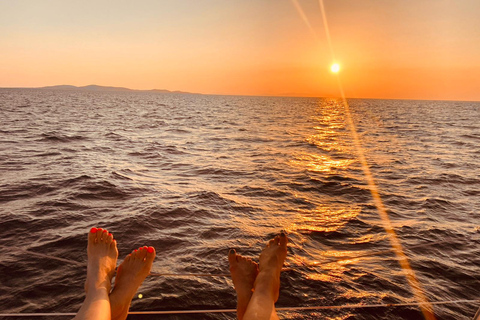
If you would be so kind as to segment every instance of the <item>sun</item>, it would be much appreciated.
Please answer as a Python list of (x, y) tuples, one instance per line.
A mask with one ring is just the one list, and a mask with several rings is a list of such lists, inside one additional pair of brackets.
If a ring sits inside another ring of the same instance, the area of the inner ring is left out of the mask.
[(334, 63), (333, 65), (332, 63), (330, 70), (331, 68), (331, 72), (336, 73), (338, 73), (340, 69), (340, 65), (338, 63)]

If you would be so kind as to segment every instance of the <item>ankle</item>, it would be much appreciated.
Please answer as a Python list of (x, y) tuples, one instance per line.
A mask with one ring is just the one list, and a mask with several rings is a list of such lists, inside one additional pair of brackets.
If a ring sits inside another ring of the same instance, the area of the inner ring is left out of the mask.
[(254, 291), (260, 293), (275, 296), (275, 292), (278, 291), (278, 287), (279, 281), (277, 276), (272, 272), (263, 272), (261, 270), (257, 277), (254, 284)]
[(102, 281), (98, 281), (91, 283), (87, 284), (87, 286), (86, 287), (88, 292), (93, 291), (97, 292), (98, 291), (105, 291), (108, 293), (109, 293), (111, 288), (111, 284), (106, 280)]

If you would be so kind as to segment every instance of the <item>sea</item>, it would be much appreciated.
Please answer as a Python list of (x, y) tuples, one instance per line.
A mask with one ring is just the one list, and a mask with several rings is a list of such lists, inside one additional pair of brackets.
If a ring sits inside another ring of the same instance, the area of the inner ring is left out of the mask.
[[(290, 240), (277, 305), (280, 319), (423, 319), (418, 302), (395, 253), (374, 200), (359, 155), (363, 154), (392, 226), (423, 293), (432, 304), (436, 319), (471, 320), (480, 304), (480, 280), (480, 102), (347, 99), (354, 127), (348, 122), (348, 113), (341, 99), (326, 98), (260, 97), (137, 92), (65, 91), (30, 89), (0, 89), (0, 313), (76, 313), (84, 298), (87, 234), (91, 227), (107, 228), (118, 241), (119, 261), (138, 246), (155, 246), (157, 254), (152, 271), (162, 276), (148, 276), (132, 303), (131, 312), (236, 309), (236, 296), (229, 274), (227, 255), (230, 248), (256, 261), (266, 242), (284, 229)], [(198, 314), (131, 315), (129, 319), (235, 319), (235, 312)], [(49, 316), (28, 319), (68, 319), (72, 316)], [(358, 133), (358, 145), (353, 138), (353, 129)]]

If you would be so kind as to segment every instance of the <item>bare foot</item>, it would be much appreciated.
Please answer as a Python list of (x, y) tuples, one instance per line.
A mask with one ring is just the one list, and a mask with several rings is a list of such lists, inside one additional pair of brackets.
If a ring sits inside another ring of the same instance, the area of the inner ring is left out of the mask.
[(230, 271), (231, 275), (237, 295), (237, 316), (239, 320), (242, 320), (253, 292), (254, 283), (258, 273), (258, 264), (250, 259), (237, 254), (234, 249), (231, 249), (228, 256), (230, 267)]
[(152, 247), (147, 247), (145, 246), (138, 249), (129, 254), (118, 268), (113, 291), (110, 295), (111, 313), (112, 320), (126, 319), (131, 302), (135, 294), (145, 278), (149, 275), (155, 256), (155, 249)]
[(116, 265), (118, 254), (116, 243), (112, 235), (107, 230), (92, 228), (88, 235), (88, 241), (87, 252), (88, 256), (87, 273), (87, 278), (85, 284), (86, 295), (85, 300), (75, 318), (77, 320), (105, 320), (110, 319), (110, 305), (109, 294), (111, 286), (111, 281)]
[[(259, 275), (256, 280), (255, 289), (260, 285), (265, 288), (264, 284), (268, 282), (268, 290), (271, 290), (275, 302), (278, 300), (280, 284), (280, 276), (281, 270), (287, 255), (287, 244), (288, 240), (286, 235), (282, 232), (280, 235), (269, 241), (260, 256), (259, 260), (260, 264), (259, 269)], [(266, 279), (269, 281), (262, 281)]]
[(279, 295), (280, 281), (280, 275), (283, 264), (286, 258), (287, 250), (287, 244), (288, 240), (285, 234), (283, 233), (269, 241), (267, 245), (263, 250), (259, 259), (260, 263), (259, 268), (259, 272), (254, 283), (254, 291), (251, 297), (244, 315), (244, 320), (266, 320), (279, 319), (275, 307), (275, 303), (278, 299)]
[(85, 289), (88, 294), (88, 290), (96, 290), (104, 287), (109, 293), (111, 286), (111, 279), (114, 273), (118, 256), (118, 252), (115, 241), (112, 234), (101, 228), (92, 228), (89, 233), (88, 238), (87, 255), (88, 253), (87, 275), (87, 279), (85, 283)]

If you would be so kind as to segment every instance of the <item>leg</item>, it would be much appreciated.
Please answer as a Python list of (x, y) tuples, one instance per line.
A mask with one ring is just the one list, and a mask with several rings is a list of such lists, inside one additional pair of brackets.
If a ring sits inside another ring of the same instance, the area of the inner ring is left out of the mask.
[(74, 319), (79, 319), (97, 320), (110, 319), (110, 307), (109, 294), (111, 286), (111, 279), (115, 270), (118, 253), (115, 240), (113, 240), (113, 235), (102, 229), (92, 228), (88, 236), (88, 243), (87, 250), (88, 256), (87, 273), (87, 277), (85, 285), (86, 297), (82, 306)]
[(254, 283), (258, 273), (258, 264), (249, 259), (236, 254), (235, 250), (233, 248), (229, 253), (228, 258), (230, 266), (230, 271), (231, 275), (237, 295), (237, 316), (239, 320), (242, 320), (253, 292)]
[(246, 310), (244, 317), (245, 320), (264, 320), (278, 319), (274, 303), (278, 300), (280, 284), (280, 273), (287, 254), (287, 236), (283, 233), (270, 241), (262, 252), (259, 259), (260, 263), (259, 272), (254, 284), (254, 291)]
[(146, 246), (138, 249), (129, 254), (118, 268), (113, 291), (110, 295), (111, 311), (112, 320), (123, 320), (127, 318), (128, 312), (132, 299), (145, 278), (149, 275), (155, 256), (155, 251), (153, 247), (146, 247)]

